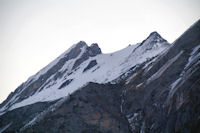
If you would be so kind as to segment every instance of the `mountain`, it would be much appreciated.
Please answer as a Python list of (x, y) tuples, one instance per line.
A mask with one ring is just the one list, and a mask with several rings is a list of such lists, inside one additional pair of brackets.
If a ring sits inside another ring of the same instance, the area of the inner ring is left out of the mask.
[(176, 132), (187, 133), (200, 131), (200, 92), (200, 20), (193, 25), (174, 42), (171, 45), (156, 32), (152, 32), (144, 41), (135, 45), (130, 45), (119, 51), (108, 54), (103, 54), (97, 43), (88, 46), (83, 40), (73, 46), (62, 54), (52, 62), (19, 86), (15, 91), (11, 93), (5, 101), (0, 106), (0, 133), (19, 132), (29, 133), (34, 132), (45, 132), (52, 133), (56, 132), (77, 133), (140, 133), (162, 133), (171, 133)]

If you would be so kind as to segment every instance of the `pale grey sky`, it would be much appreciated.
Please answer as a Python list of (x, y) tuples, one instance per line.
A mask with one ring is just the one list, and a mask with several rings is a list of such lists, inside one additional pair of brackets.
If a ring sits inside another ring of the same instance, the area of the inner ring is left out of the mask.
[(186, 30), (191, 25), (200, 18), (200, 0), (0, 0), (0, 85), (0, 103), (7, 97), (10, 92), (15, 90), (21, 83), (27, 80), (27, 78), (34, 74), (70, 47), (71, 45), (76, 43), (81, 40), (86, 41), (89, 45), (94, 42), (98, 43), (104, 53), (112, 52), (123, 48), (130, 44), (134, 44), (140, 42), (148, 36), (151, 32), (156, 31), (162, 36), (170, 42), (172, 42)]

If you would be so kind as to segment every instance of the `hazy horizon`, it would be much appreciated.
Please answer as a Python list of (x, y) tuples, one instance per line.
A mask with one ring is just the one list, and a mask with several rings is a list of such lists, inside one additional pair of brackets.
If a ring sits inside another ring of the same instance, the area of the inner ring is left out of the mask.
[(26, 81), (29, 77), (33, 75), (48, 64), (74, 44), (80, 41), (84, 41), (89, 45), (97, 42), (103, 53), (110, 53), (124, 48), (130, 44), (135, 44), (143, 41), (151, 32), (156, 31), (165, 39), (171, 43), (200, 18), (200, 1), (196, 0), (165, 0), (161, 1), (157, 0), (151, 0), (147, 1), (143, 0), (93, 0), (87, 0), (83, 1), (79, 0), (59, 0), (55, 1), (51, 0), (0, 0), (0, 58), (1, 62), (0, 75), (1, 86), (0, 91), (0, 103), (7, 98), (8, 94), (13, 91), (22, 83)]

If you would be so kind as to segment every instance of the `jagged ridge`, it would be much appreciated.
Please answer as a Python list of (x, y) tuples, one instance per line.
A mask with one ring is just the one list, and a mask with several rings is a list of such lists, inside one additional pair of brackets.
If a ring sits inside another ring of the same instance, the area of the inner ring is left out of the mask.
[[(157, 33), (151, 33), (149, 37), (142, 44), (134, 45), (130, 46), (120, 51), (114, 53), (108, 54), (102, 54), (101, 50), (98, 46), (98, 44), (93, 44), (89, 47), (85, 42), (81, 41), (72, 47), (47, 66), (40, 71), (35, 75), (30, 78), (24, 83), (19, 87), (18, 87), (10, 100), (3, 103), (4, 107), (2, 107), (0, 111), (3, 112), (6, 110), (10, 110), (38, 102), (50, 101), (58, 99), (67, 95), (71, 93), (80, 88), (89, 82), (105, 83), (110, 82), (118, 78), (122, 74), (128, 71), (132, 67), (136, 65), (144, 62), (151, 58), (156, 56), (166, 48), (170, 45)], [(90, 68), (87, 72), (83, 73), (86, 68), (90, 65), (93, 60), (96, 64)]]

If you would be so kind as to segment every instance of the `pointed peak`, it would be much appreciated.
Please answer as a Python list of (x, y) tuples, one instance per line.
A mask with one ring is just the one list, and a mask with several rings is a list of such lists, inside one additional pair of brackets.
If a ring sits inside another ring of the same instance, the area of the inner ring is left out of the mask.
[(161, 37), (159, 33), (156, 31), (152, 32), (151, 32), (149, 36), (156, 36)]
[(98, 45), (97, 43), (92, 43), (94, 44), (91, 44), (90, 48), (96, 50), (98, 50), (101, 54), (101, 49)]
[(150, 34), (146, 39), (142, 41), (143, 42), (139, 44), (139, 45), (136, 49), (140, 47), (141, 48), (145, 50), (148, 50), (162, 46), (167, 46), (165, 47), (169, 46), (169, 44), (166, 40), (162, 38), (160, 34), (157, 32), (155, 31), (151, 33)]
[(152, 35), (150, 34), (154, 35), (153, 34), (159, 35), (160, 34), (156, 31), (154, 31), (149, 34)]
[(95, 56), (102, 53), (100, 48), (99, 47), (97, 43), (95, 43), (91, 44), (91, 46), (89, 48), (89, 49), (91, 56)]
[(165, 40), (166, 42), (166, 40), (162, 38), (160, 34), (156, 31), (152, 32), (151, 32), (149, 36), (148, 35), (147, 40), (149, 38), (160, 39), (164, 41)]
[(75, 43), (75, 47), (78, 47), (89, 46), (85, 43), (87, 42), (81, 41), (79, 41), (76, 45)]
[(81, 63), (89, 59), (89, 57), (93, 57), (97, 55), (101, 54), (101, 49), (99, 48), (97, 43), (93, 43), (89, 48), (87, 45), (86, 50), (85, 48), (82, 54), (80, 58), (79, 56), (79, 59), (76, 60), (72, 69), (74, 69), (78, 67)]
[(98, 44), (96, 43), (92, 43), (90, 47), (98, 47), (99, 48)]
[(150, 34), (147, 38), (148, 39), (146, 39), (140, 44), (149, 43), (147, 44), (152, 43), (159, 43), (168, 42), (163, 38), (162, 38), (160, 34), (157, 32), (155, 31), (151, 33)]
[(87, 47), (86, 48), (89, 46), (85, 43), (87, 42), (81, 41), (75, 44), (64, 53), (65, 55), (63, 56), (68, 56), (69, 59), (73, 59), (77, 57), (81, 52), (83, 47)]

